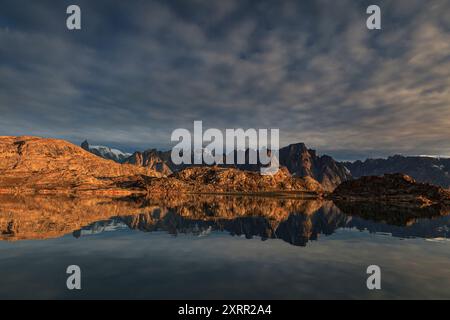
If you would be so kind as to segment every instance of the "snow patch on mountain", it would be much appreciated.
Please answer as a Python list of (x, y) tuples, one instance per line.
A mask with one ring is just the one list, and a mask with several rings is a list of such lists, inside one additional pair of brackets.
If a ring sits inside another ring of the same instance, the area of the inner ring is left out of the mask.
[(81, 145), (82, 148), (98, 156), (106, 159), (115, 161), (121, 163), (123, 162), (133, 154), (129, 153), (123, 152), (120, 150), (100, 145), (91, 145), (86, 141), (84, 141)]
[(126, 153), (121, 151), (117, 149), (111, 148), (106, 146), (96, 145), (91, 145), (88, 147), (92, 150), (93, 149), (95, 149), (102, 154), (107, 155), (112, 155), (118, 158), (123, 157), (128, 157), (132, 155), (131, 153)]

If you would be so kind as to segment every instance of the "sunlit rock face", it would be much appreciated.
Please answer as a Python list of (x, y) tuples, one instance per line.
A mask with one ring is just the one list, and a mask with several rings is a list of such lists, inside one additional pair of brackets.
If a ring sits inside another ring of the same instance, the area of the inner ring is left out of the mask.
[(158, 194), (166, 194), (174, 192), (219, 193), (247, 193), (270, 192), (286, 191), (303, 192), (313, 192), (319, 195), (323, 190), (321, 185), (313, 179), (309, 178), (304, 179), (292, 177), (286, 168), (281, 167), (275, 175), (262, 175), (258, 172), (245, 171), (232, 168), (210, 167), (191, 167), (175, 173), (168, 178), (154, 179), (150, 180), (147, 186), (149, 195)]
[(310, 177), (302, 178), (292, 177), (286, 168), (281, 168), (274, 176), (264, 176), (257, 172), (244, 171), (233, 168), (205, 167), (191, 167), (177, 172), (167, 177), (162, 177), (171, 172), (166, 166), (157, 171), (158, 165), (165, 165), (147, 154), (144, 158), (136, 154), (134, 165), (128, 164), (121, 164), (98, 157), (80, 147), (62, 140), (31, 137), (0, 137), (0, 193), (16, 194), (23, 193), (53, 194), (58, 193), (87, 194), (124, 195), (136, 193), (147, 194), (179, 192), (231, 192), (248, 193), (281, 191), (314, 192), (319, 193), (323, 190), (319, 183)]
[(145, 177), (160, 176), (160, 174), (149, 168), (139, 167), (128, 165), (122, 165), (96, 156), (77, 146), (63, 140), (32, 137), (0, 137), (0, 193), (86, 193), (109, 194), (130, 194), (137, 190)]

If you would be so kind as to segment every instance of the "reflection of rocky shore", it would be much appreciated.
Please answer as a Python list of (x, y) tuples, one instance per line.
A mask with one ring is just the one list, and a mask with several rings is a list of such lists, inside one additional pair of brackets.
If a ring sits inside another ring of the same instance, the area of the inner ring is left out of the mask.
[(18, 198), (9, 196), (0, 196), (0, 240), (42, 239), (58, 237), (72, 232), (76, 238), (88, 234), (116, 230), (122, 228), (130, 228), (146, 232), (163, 231), (173, 234), (185, 233), (199, 235), (205, 235), (213, 231), (223, 231), (235, 235), (242, 235), (248, 238), (257, 237), (264, 239), (280, 239), (294, 245), (304, 246), (308, 241), (317, 239), (321, 234), (330, 235), (340, 228), (355, 228), (372, 232), (387, 232), (400, 237), (449, 237), (450, 219), (446, 210), (433, 207), (422, 209), (401, 209), (359, 202), (357, 207), (340, 203), (336, 206), (329, 201), (299, 199), (293, 196), (275, 197), (200, 196), (185, 195), (176, 197), (160, 199), (132, 198), (121, 199), (99, 198), (37, 197)]
[(329, 203), (319, 206), (314, 212), (295, 211), (286, 214), (262, 216), (262, 215), (249, 216), (245, 215), (232, 217), (226, 217), (216, 216), (214, 211), (210, 211), (210, 216), (204, 215), (203, 218), (187, 215), (175, 208), (171, 209), (162, 216), (159, 211), (155, 212), (153, 216), (147, 214), (125, 217), (115, 218), (113, 223), (122, 222), (129, 226), (130, 228), (148, 232), (155, 231), (165, 231), (171, 234), (188, 233), (200, 235), (206, 234), (212, 231), (224, 231), (228, 232), (232, 235), (245, 236), (246, 238), (259, 237), (263, 239), (281, 239), (291, 244), (303, 246), (310, 240), (317, 239), (319, 234), (332, 234), (336, 228), (341, 225), (345, 224), (346, 216)]
[(281, 215), (278, 220), (262, 216), (249, 216), (230, 218), (214, 218), (214, 216), (201, 218), (183, 216), (179, 211), (171, 209), (163, 217), (159, 216), (160, 212), (155, 212), (155, 216), (143, 215), (116, 218), (109, 222), (113, 224), (124, 223), (130, 228), (146, 232), (165, 231), (171, 234), (187, 233), (201, 236), (212, 231), (223, 231), (228, 232), (232, 235), (245, 236), (246, 238), (259, 237), (263, 239), (280, 239), (294, 245), (305, 246), (309, 241), (318, 239), (319, 235), (330, 235), (340, 228), (355, 228), (362, 231), (366, 230), (370, 232), (388, 233), (398, 237), (420, 237), (429, 238), (442, 237), (446, 238), (450, 237), (450, 216), (442, 216), (432, 219), (434, 212), (423, 212), (427, 218), (420, 219), (403, 217), (402, 223), (388, 224), (388, 215), (374, 213), (360, 217), (356, 215), (351, 216), (345, 214), (330, 203), (323, 202), (320, 208), (308, 214), (300, 212), (288, 214), (284, 220)]
[(348, 215), (361, 217), (363, 219), (386, 223), (387, 224), (402, 226), (408, 225), (413, 223), (418, 219), (431, 218), (450, 215), (450, 207), (440, 204), (431, 205), (426, 207), (412, 206), (400, 206), (395, 204), (379, 202), (365, 202), (357, 201), (359, 202), (345, 201), (334, 201), (337, 207)]

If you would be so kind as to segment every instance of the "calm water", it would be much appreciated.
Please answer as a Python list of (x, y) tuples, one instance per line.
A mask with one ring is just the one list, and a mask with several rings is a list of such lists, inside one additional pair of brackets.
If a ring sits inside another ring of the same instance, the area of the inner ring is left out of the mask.
[[(172, 299), (284, 299), (349, 298), (377, 299), (384, 298), (437, 298), (450, 299), (450, 217), (445, 210), (434, 208), (427, 210), (406, 210), (367, 204), (354, 206), (317, 201), (280, 198), (210, 197), (156, 200), (128, 199), (117, 201), (104, 199), (23, 198), (0, 197), (0, 298), (125, 298)], [(82, 291), (69, 291), (66, 287), (66, 267), (73, 264), (80, 265), (82, 272)], [(382, 290), (369, 291), (366, 286), (366, 267), (373, 264), (380, 266), (382, 271)]]

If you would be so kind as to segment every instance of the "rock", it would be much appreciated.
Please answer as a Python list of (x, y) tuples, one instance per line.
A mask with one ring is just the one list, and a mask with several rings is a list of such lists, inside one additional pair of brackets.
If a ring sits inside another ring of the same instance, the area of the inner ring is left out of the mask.
[(374, 176), (362, 177), (358, 179), (344, 182), (335, 189), (331, 196), (333, 199), (351, 201), (380, 201), (427, 206), (438, 203), (450, 203), (450, 192), (440, 187), (424, 183), (419, 183), (409, 176), (398, 173), (396, 174), (386, 174), (383, 176)]
[(184, 193), (249, 193), (286, 191), (322, 193), (323, 189), (319, 183), (310, 177), (304, 179), (292, 177), (286, 168), (281, 168), (274, 176), (266, 175), (262, 175), (258, 172), (245, 171), (232, 168), (223, 168), (215, 166), (216, 167), (190, 167), (175, 173), (167, 178), (153, 179), (149, 180), (147, 188), (149, 194)]
[(100, 158), (77, 146), (63, 140), (23, 136), (25, 137), (0, 137), (0, 193), (64, 193), (127, 194), (143, 191), (142, 186), (146, 177), (156, 177), (162, 175), (149, 168), (146, 168), (120, 164)]

